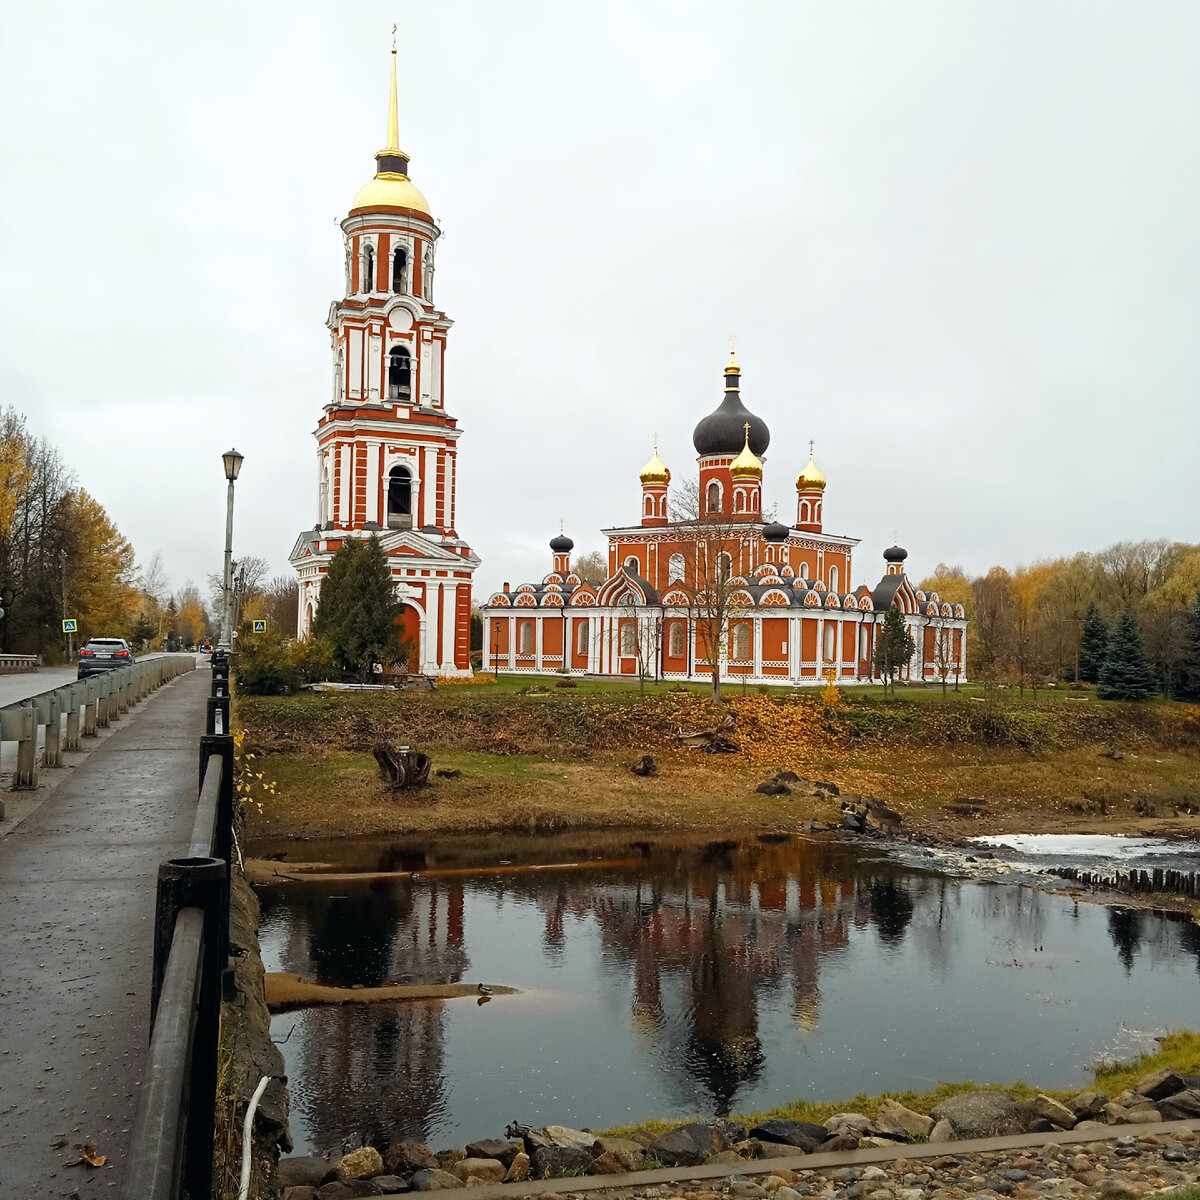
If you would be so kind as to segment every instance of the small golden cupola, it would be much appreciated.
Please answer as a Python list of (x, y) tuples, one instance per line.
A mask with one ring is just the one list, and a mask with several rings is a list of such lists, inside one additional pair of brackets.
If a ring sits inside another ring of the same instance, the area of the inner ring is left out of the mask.
[(640, 480), (643, 486), (668, 486), (671, 479), (671, 472), (659, 457), (656, 438), (654, 445), (654, 452), (652, 457), (640, 471)]
[(377, 171), (373, 179), (361, 188), (355, 197), (350, 210), (352, 214), (365, 210), (408, 211), (432, 220), (432, 215), (427, 199), (408, 177), (409, 157), (399, 146), (396, 62), (396, 46), (393, 32), (392, 60), (389, 101), (387, 143), (376, 155)]
[(752, 451), (749, 445), (751, 426), (747, 421), (744, 426), (745, 436), (745, 442), (741, 451), (731, 463), (729, 469), (731, 478), (735, 480), (746, 480), (761, 481), (763, 473), (763, 463)]
[(810, 458), (808, 463), (796, 480), (796, 488), (800, 491), (824, 491), (827, 482), (826, 478), (820, 470), (816, 467), (813, 455), (813, 443), (810, 441)]

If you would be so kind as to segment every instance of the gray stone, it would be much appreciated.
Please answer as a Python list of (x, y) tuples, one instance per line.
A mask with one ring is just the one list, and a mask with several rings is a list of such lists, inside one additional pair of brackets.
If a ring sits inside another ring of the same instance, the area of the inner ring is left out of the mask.
[(542, 1145), (536, 1147), (530, 1156), (531, 1164), (531, 1179), (557, 1178), (568, 1174), (587, 1173), (590, 1169), (593, 1157), (590, 1149), (577, 1146), (553, 1145)]
[(531, 1168), (531, 1161), (528, 1155), (523, 1151), (519, 1151), (514, 1157), (512, 1162), (509, 1166), (505, 1178), (505, 1182), (523, 1182), (529, 1179)]
[[(1136, 1107), (1127, 1108), (1115, 1102), (1109, 1102), (1104, 1109), (1104, 1117), (1108, 1125), (1136, 1124), (1151, 1122), (1161, 1122), (1164, 1118), (1163, 1114), (1151, 1104), (1140, 1105)], [(1169, 1098), (1163, 1104), (1169, 1104), (1175, 1098)]]
[(1043, 1094), (1038, 1094), (1033, 1101), (1026, 1102), (1026, 1109), (1034, 1118), (1045, 1120), (1061, 1129), (1068, 1130), (1073, 1129), (1078, 1119), (1074, 1112), (1059, 1102)]
[(1139, 1200), (1150, 1188), (1149, 1184), (1142, 1182), (1110, 1177), (1103, 1180), (1097, 1190), (1098, 1200)]
[(398, 1194), (411, 1191), (411, 1185), (408, 1179), (397, 1175), (386, 1174), (374, 1177), (372, 1181), (380, 1190), (382, 1194)]
[(1162, 1156), (1165, 1161), (1172, 1162), (1183, 1162), (1188, 1160), (1188, 1154), (1186, 1150), (1183, 1146), (1175, 1144), (1169, 1144), (1164, 1150)]
[(305, 1185), (303, 1186), (290, 1186), (282, 1190), (282, 1200), (317, 1200), (317, 1189), (312, 1186)]
[(317, 1188), (324, 1182), (331, 1165), (327, 1160), (314, 1156), (280, 1158), (277, 1168), (277, 1182), (283, 1188), (298, 1186), (306, 1186)]
[(426, 1169), (417, 1170), (412, 1177), (412, 1190), (417, 1191), (423, 1191), (444, 1190), (464, 1187), (464, 1183), (454, 1175), (440, 1169)]
[(1092, 1091), (1084, 1091), (1067, 1101), (1067, 1105), (1078, 1120), (1095, 1119), (1103, 1110), (1105, 1105), (1108, 1101), (1108, 1097), (1105, 1093)]
[[(751, 1139), (755, 1148), (754, 1157), (761, 1159), (784, 1158), (792, 1158), (805, 1152), (799, 1148), (787, 1144)], [(857, 1139), (854, 1144), (851, 1148), (857, 1148)], [(829, 1143), (822, 1143), (823, 1147)]]
[(877, 1131), (885, 1136), (904, 1139), (914, 1137), (927, 1138), (935, 1123), (930, 1117), (920, 1114), (893, 1100), (888, 1099), (881, 1104), (874, 1119), (874, 1124)]
[[(860, 1136), (847, 1129), (830, 1137), (818, 1146), (815, 1152), (822, 1153), (843, 1152), (858, 1149)], [(789, 1152), (793, 1152), (794, 1148), (789, 1148)]]
[(937, 1121), (932, 1128), (928, 1138), (929, 1143), (944, 1143), (956, 1140), (955, 1132), (951, 1123), (944, 1118)]
[(1187, 1089), (1169, 1096), (1158, 1102), (1157, 1110), (1165, 1120), (1194, 1119), (1200, 1118), (1200, 1089)]
[(469, 1157), (456, 1162), (451, 1169), (451, 1173), (464, 1182), (473, 1177), (491, 1183), (503, 1182), (507, 1169), (506, 1165), (498, 1159)]
[(774, 1194), (775, 1200), (800, 1200), (801, 1196), (807, 1194), (807, 1187), (803, 1193), (793, 1187), (788, 1185), (784, 1185), (776, 1190)]
[(645, 1155), (645, 1150), (640, 1144), (629, 1139), (605, 1137), (597, 1137), (593, 1150), (601, 1154), (610, 1152), (628, 1155), (640, 1161)]
[(1003, 1173), (1003, 1177), (1010, 1182), (1017, 1183), (1023, 1182), (1029, 1179), (1029, 1172), (1019, 1169), (1011, 1169)]
[(337, 1180), (326, 1183), (316, 1192), (317, 1200), (360, 1200), (360, 1198), (381, 1195), (381, 1190), (371, 1179), (354, 1178), (345, 1180)]
[(628, 1152), (619, 1150), (609, 1150), (601, 1153), (591, 1160), (590, 1171), (593, 1175), (611, 1175), (629, 1173), (638, 1169), (645, 1155), (639, 1151), (636, 1157)]
[(993, 1091), (974, 1091), (950, 1098), (933, 1109), (931, 1115), (935, 1121), (948, 1120), (959, 1138), (980, 1138), (1025, 1132), (1029, 1120), (1022, 1106), (1005, 1093)]
[(1181, 1075), (1172, 1068), (1163, 1068), (1141, 1078), (1135, 1085), (1133, 1091), (1154, 1101), (1159, 1101), (1184, 1090), (1186, 1085)]
[(872, 1129), (871, 1119), (859, 1113), (840, 1113), (834, 1115), (825, 1122), (825, 1128), (831, 1136), (846, 1132), (852, 1133), (859, 1137), (864, 1136)]
[(827, 1126), (791, 1120), (776, 1119), (763, 1122), (751, 1128), (749, 1132), (751, 1137), (757, 1138), (762, 1142), (782, 1143), (800, 1150), (805, 1153), (812, 1153), (830, 1137)]
[(551, 1147), (584, 1149), (590, 1152), (595, 1142), (595, 1135), (590, 1133), (556, 1125), (526, 1129), (524, 1135), (525, 1150), (532, 1156), (535, 1149)]
[(720, 1121), (694, 1122), (675, 1128), (654, 1141), (647, 1149), (647, 1153), (668, 1166), (692, 1166), (704, 1161), (709, 1155), (726, 1150), (745, 1137), (745, 1128), (737, 1123)]
[(484, 1159), (494, 1159), (500, 1161), (506, 1168), (510, 1166), (516, 1154), (524, 1149), (522, 1142), (504, 1139), (484, 1139), (466, 1145), (465, 1150), (468, 1157)]
[(766, 1191), (759, 1185), (750, 1180), (735, 1178), (728, 1181), (728, 1194), (735, 1200), (760, 1200), (767, 1195)]
[(399, 1141), (389, 1146), (383, 1156), (385, 1169), (389, 1174), (406, 1175), (421, 1169), (436, 1169), (439, 1163), (427, 1145), (419, 1142)]
[(871, 1165), (864, 1168), (861, 1177), (864, 1181), (872, 1181), (888, 1179), (888, 1172), (880, 1167)]

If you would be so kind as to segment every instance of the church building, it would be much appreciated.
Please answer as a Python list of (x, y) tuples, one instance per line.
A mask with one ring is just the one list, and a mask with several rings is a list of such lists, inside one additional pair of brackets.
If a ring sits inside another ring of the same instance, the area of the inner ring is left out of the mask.
[(323, 579), (334, 555), (346, 540), (377, 534), (390, 563), (397, 596), (402, 604), (401, 641), (410, 647), (409, 670), (435, 676), (470, 676), (469, 642), (472, 577), (480, 561), (456, 530), (457, 443), (462, 431), (446, 407), (444, 389), (446, 345), (452, 323), (434, 302), (435, 252), (440, 232), (424, 194), (409, 179), (409, 161), (398, 140), (396, 51), (393, 46), (386, 146), (376, 154), (376, 172), (355, 197), (341, 226), (344, 241), (345, 297), (331, 304), (327, 318), (331, 347), (331, 394), (316, 427), (316, 522), (299, 535), (289, 559), (299, 576), (298, 637), (311, 632)]
[(572, 540), (561, 534), (551, 540), (552, 570), (542, 580), (492, 594), (484, 610), (484, 669), (549, 674), (577, 672), (674, 680), (708, 680), (714, 653), (723, 679), (761, 684), (821, 685), (828, 679), (848, 683), (878, 680), (873, 660), (878, 631), (890, 607), (898, 608), (914, 640), (916, 651), (900, 672), (904, 679), (965, 681), (966, 622), (964, 608), (914, 588), (903, 570), (908, 552), (896, 545), (884, 551), (884, 576), (873, 586), (852, 587), (852, 553), (859, 539), (825, 532), (825, 479), (811, 455), (796, 479), (796, 507), (792, 524), (765, 519), (762, 502), (764, 462), (771, 435), (765, 422), (746, 408), (741, 398), (741, 368), (732, 356), (725, 368), (724, 400), (693, 429), (699, 474), (667, 505), (671, 473), (656, 452), (641, 472), (641, 522), (604, 529), (608, 542), (608, 579), (598, 586), (582, 581), (571, 569)]

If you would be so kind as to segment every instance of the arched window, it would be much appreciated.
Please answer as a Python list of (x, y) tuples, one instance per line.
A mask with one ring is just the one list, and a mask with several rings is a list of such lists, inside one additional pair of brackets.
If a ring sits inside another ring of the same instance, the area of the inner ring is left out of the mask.
[(721, 488), (719, 482), (713, 481), (708, 485), (707, 492), (707, 511), (711, 513), (721, 512)]
[(654, 516), (653, 507), (653, 497), (648, 494), (645, 496), (644, 515), (649, 516)]
[(732, 562), (731, 555), (726, 552), (722, 552), (718, 555), (717, 566), (719, 580), (723, 583), (729, 580), (732, 575)]
[(838, 566), (834, 565), (829, 568), (829, 576), (828, 587), (831, 592), (838, 592), (839, 576)]
[(363, 291), (369, 293), (375, 291), (375, 254), (374, 247), (369, 244), (365, 247), (364, 256)]
[(330, 520), (329, 471), (328, 465), (325, 465), (322, 470), (319, 487), (319, 520), (322, 525)]
[(525, 655), (534, 653), (534, 633), (532, 621), (522, 621), (520, 624), (519, 634), (518, 653)]
[(590, 629), (590, 622), (586, 619), (578, 622), (577, 627), (577, 652), (580, 654), (587, 654), (589, 649)]
[(620, 637), (620, 654), (624, 657), (635, 656), (637, 651), (636, 644), (636, 624), (632, 621), (627, 621), (621, 624)]
[(734, 505), (735, 511), (740, 512), (745, 510), (745, 493), (743, 489), (735, 489)]
[(827, 664), (834, 665), (835, 661), (836, 645), (835, 640), (835, 629), (833, 623), (827, 623), (824, 632), (824, 645), (823, 662)]
[(669, 628), (669, 635), (668, 652), (671, 657), (680, 658), (685, 655), (685, 625), (681, 622), (672, 622)]
[(389, 473), (387, 495), (387, 527), (392, 528), (411, 528), (413, 523), (412, 516), (412, 477), (410, 472), (405, 466), (394, 466)]
[(639, 561), (636, 556), (629, 556), (625, 559), (624, 566), (635, 573), (637, 573), (639, 569)]
[(813, 520), (814, 523), (819, 523), (821, 520), (821, 514), (822, 506), (821, 502), (817, 502), (814, 507)]
[(859, 650), (858, 655), (860, 660), (865, 660), (868, 656), (868, 631), (866, 625), (860, 625), (859, 630)]
[(408, 399), (411, 393), (411, 360), (407, 347), (398, 344), (389, 351), (387, 399)]
[(809, 570), (809, 564), (803, 561), (800, 565), (799, 577), (806, 581), (810, 579)]
[(392, 258), (392, 284), (391, 289), (393, 293), (404, 293), (407, 289), (406, 285), (407, 271), (407, 253), (403, 248), (399, 248), (394, 251)]
[(684, 555), (680, 553), (675, 553), (670, 556), (668, 574), (670, 582), (682, 581), (685, 577), (686, 567)]
[(810, 523), (810, 503), (806, 500), (800, 502), (799, 521), (802, 523)]

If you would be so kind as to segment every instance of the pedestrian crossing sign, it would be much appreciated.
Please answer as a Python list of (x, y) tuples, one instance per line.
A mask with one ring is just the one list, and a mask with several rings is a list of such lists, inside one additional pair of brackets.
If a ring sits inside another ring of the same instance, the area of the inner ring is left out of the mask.
[(77, 633), (77, 619), (71, 618), (64, 618), (62, 621), (62, 631), (65, 633)]
[(266, 633), (267, 622), (265, 619), (255, 619), (252, 623), (253, 633)]

